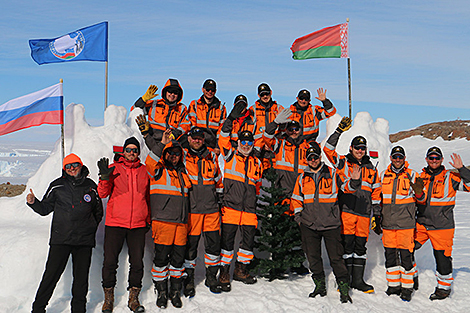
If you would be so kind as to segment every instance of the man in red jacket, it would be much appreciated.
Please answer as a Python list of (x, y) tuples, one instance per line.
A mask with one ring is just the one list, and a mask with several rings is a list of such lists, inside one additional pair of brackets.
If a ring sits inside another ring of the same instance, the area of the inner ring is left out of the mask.
[(100, 180), (98, 186), (98, 193), (101, 198), (110, 197), (107, 204), (105, 224), (104, 253), (104, 259), (102, 271), (102, 284), (105, 296), (102, 312), (112, 312), (114, 303), (114, 288), (116, 284), (116, 274), (119, 256), (125, 240), (127, 242), (130, 267), (128, 281), (129, 298), (128, 307), (134, 312), (144, 312), (144, 307), (140, 305), (138, 297), (142, 286), (144, 249), (145, 243), (145, 235), (148, 230), (147, 226), (150, 222), (150, 213), (148, 204), (149, 196), (149, 180), (146, 168), (140, 161), (139, 157), (140, 151), (140, 142), (134, 137), (130, 137), (125, 141), (122, 154), (116, 154), (113, 165), (108, 166), (108, 158), (102, 158), (98, 162)]

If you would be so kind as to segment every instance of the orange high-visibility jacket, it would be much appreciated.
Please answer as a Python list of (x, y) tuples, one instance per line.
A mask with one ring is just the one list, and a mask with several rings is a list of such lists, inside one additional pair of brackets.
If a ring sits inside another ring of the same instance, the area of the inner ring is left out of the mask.
[(347, 177), (351, 177), (353, 166), (356, 165), (361, 167), (361, 189), (352, 194), (339, 194), (339, 201), (342, 211), (361, 216), (370, 217), (373, 209), (374, 214), (380, 214), (381, 190), (380, 176), (377, 170), (370, 160), (369, 156), (365, 155), (362, 159), (360, 164), (349, 152), (347, 155), (339, 156), (335, 150), (340, 134), (336, 130), (328, 139), (323, 149), (328, 159), (335, 168), (344, 172)]
[(349, 193), (354, 192), (355, 189), (360, 187), (360, 180), (354, 181), (345, 177), (342, 172), (323, 164), (320, 171), (315, 173), (308, 167), (298, 177), (295, 183), (294, 190), (291, 198), (290, 209), (295, 213), (297, 221), (314, 230), (320, 231), (338, 228), (341, 224), (341, 217), (340, 208), (338, 202), (338, 192), (341, 190)]
[(218, 146), (218, 139), (221, 128), (226, 117), (226, 110), (225, 105), (221, 103), (217, 96), (209, 106), (205, 101), (203, 95), (199, 99), (191, 101), (188, 112), (187, 118), (190, 124), (190, 128), (197, 126), (206, 130), (205, 142), (209, 147), (214, 148)]
[(382, 227), (385, 229), (411, 229), (415, 228), (416, 218), (416, 201), (414, 193), (409, 182), (414, 182), (418, 175), (415, 171), (409, 168), (408, 162), (405, 162), (404, 166), (397, 174), (392, 168), (391, 164), (380, 174), (382, 186), (382, 209), (381, 213), (382, 217)]
[(192, 184), (192, 188), (190, 192), (190, 213), (199, 213), (203, 214), (214, 213), (219, 211), (216, 193), (223, 193), (222, 175), (219, 167), (217, 155), (209, 150), (207, 147), (203, 147), (201, 151), (197, 152), (191, 149), (184, 149), (184, 162), (189, 177)]
[(252, 113), (254, 125), (254, 133), (255, 145), (258, 149), (262, 149), (264, 145), (263, 134), (267, 125), (272, 122), (273, 122), (276, 117), (284, 108), (275, 101), (271, 101), (268, 106), (264, 106), (259, 99), (258, 99), (253, 106), (252, 105), (249, 109)]
[(429, 230), (442, 229), (450, 229), (455, 228), (455, 224), (454, 220), (453, 211), (455, 205), (456, 195), (456, 191), (463, 191), (470, 192), (470, 170), (464, 166), (456, 173), (446, 169), (442, 166), (435, 171), (431, 171), (428, 167), (424, 168), (419, 177), (423, 178), (425, 186), (424, 191), (425, 195), (424, 199), (418, 199), (418, 211), (417, 222), (425, 227)]
[(223, 203), (225, 207), (250, 213), (256, 213), (256, 197), (259, 193), (261, 182), (262, 173), (263, 169), (260, 160), (253, 155), (253, 150), (250, 155), (246, 156), (237, 151), (237, 149), (232, 147), (230, 141), (230, 137), (232, 129), (232, 120), (227, 118), (224, 123), (220, 134), (219, 143), (225, 162), (223, 183), (224, 189)]
[(147, 171), (150, 177), (150, 196), (151, 216), (152, 220), (177, 223), (187, 223), (189, 208), (189, 199), (188, 194), (191, 184), (189, 177), (187, 174), (181, 157), (180, 162), (174, 167), (163, 160), (167, 149), (175, 147), (182, 148), (177, 141), (172, 141), (165, 146), (159, 141), (146, 158), (146, 162)]
[[(254, 121), (252, 116), (253, 112), (249, 110), (247, 110), (247, 116), (233, 120), (231, 124), (232, 128), (230, 138), (234, 143), (232, 144), (235, 148), (237, 145), (238, 137), (238, 133), (242, 132), (243, 131), (249, 131), (253, 133), (254, 133), (255, 127)], [(220, 140), (220, 136), (219, 134), (219, 138)]]
[(296, 102), (290, 106), (292, 113), (290, 119), (296, 121), (300, 123), (302, 127), (302, 135), (307, 142), (316, 141), (319, 131), (319, 122), (332, 116), (336, 113), (336, 109), (333, 105), (330, 100), (327, 99), (323, 101), (323, 107), (318, 106), (314, 106), (309, 103), (306, 109), (301, 108), (299, 104)]
[[(148, 120), (153, 131), (158, 134), (157, 137), (161, 140), (161, 135), (168, 127), (175, 131), (177, 137), (190, 129), (189, 121), (186, 118), (188, 111), (186, 106), (181, 102), (183, 95), (183, 91), (179, 83), (176, 79), (169, 79), (166, 83), (162, 90), (162, 99), (152, 100), (145, 102), (140, 97), (133, 106), (142, 108), (148, 115)], [(169, 87), (176, 87), (180, 89), (180, 95), (174, 104), (168, 104), (165, 99), (166, 92)]]
[(268, 124), (264, 133), (263, 136), (265, 144), (271, 148), (275, 155), (273, 166), (278, 173), (278, 178), (276, 184), (277, 187), (285, 189), (288, 196), (291, 194), (296, 180), (299, 174), (303, 172), (308, 166), (306, 159), (306, 152), (310, 145), (301, 137), (294, 139), (285, 134), (281, 135), (278, 139), (275, 135), (275, 131), (278, 125), (274, 122)]

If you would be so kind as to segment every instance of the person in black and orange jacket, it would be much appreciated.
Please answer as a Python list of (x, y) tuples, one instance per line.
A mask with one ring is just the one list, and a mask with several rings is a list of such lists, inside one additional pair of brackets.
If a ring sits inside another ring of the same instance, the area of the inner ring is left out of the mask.
[(181, 101), (183, 97), (183, 90), (178, 80), (169, 78), (162, 90), (162, 98), (157, 100), (151, 100), (159, 94), (156, 94), (158, 87), (151, 84), (145, 94), (134, 103), (134, 107), (142, 108), (147, 116), (150, 126), (149, 132), (156, 140), (161, 141), (163, 133), (168, 128), (172, 130), (172, 139), (177, 139), (191, 128), (186, 116), (188, 111), (186, 106)]
[[(385, 251), (385, 261), (387, 285), (387, 295), (395, 294), (400, 296), (402, 300), (407, 301), (411, 300), (414, 283), (413, 278), (416, 272), (413, 258), (415, 225), (416, 221), (416, 199), (414, 190), (420, 183), (422, 186), (422, 179), (417, 178), (418, 174), (414, 170), (410, 169), (406, 159), (405, 150), (400, 146), (396, 146), (392, 148), (390, 156), (391, 164), (380, 174), (382, 185), (382, 208), (380, 214), (375, 216), (377, 224), (376, 233), (380, 234), (383, 227), (383, 234), (382, 239)], [(420, 193), (422, 193), (422, 187)]]
[(298, 177), (295, 183), (290, 206), (295, 215), (295, 220), (299, 225), (302, 237), (302, 247), (307, 256), (315, 285), (315, 290), (308, 296), (315, 298), (318, 294), (322, 297), (327, 295), (326, 282), (321, 255), (321, 243), (323, 238), (331, 265), (337, 282), (340, 293), (340, 301), (344, 303), (352, 301), (349, 295), (349, 278), (348, 271), (343, 260), (343, 249), (341, 241), (341, 219), (338, 201), (338, 194), (340, 190), (350, 193), (361, 187), (359, 166), (354, 166), (350, 179), (345, 177), (342, 171), (329, 167), (321, 162), (321, 148), (315, 141), (307, 151), (305, 157), (309, 165)]
[(207, 79), (204, 83), (202, 89), (203, 95), (198, 99), (190, 102), (187, 118), (189, 121), (191, 128), (198, 127), (205, 131), (205, 144), (210, 148), (219, 156), (220, 152), (218, 145), (218, 139), (221, 128), (226, 117), (226, 109), (224, 104), (215, 96), (216, 92), (216, 82), (211, 79)]
[[(164, 309), (167, 305), (168, 295), (168, 275), (170, 279), (170, 291), (169, 296), (173, 305), (178, 308), (182, 307), (180, 292), (182, 285), (185, 251), (187, 239), (187, 226), (189, 211), (189, 190), (192, 184), (183, 164), (183, 151), (179, 143), (171, 138), (171, 129), (167, 129), (163, 134), (162, 141), (158, 142), (147, 134), (145, 138), (147, 144), (151, 149), (145, 163), (150, 177), (150, 201), (152, 225), (152, 233), (155, 244), (155, 256), (153, 261), (154, 265), (151, 271), (156, 290), (158, 293), (157, 306)], [(148, 123), (141, 114), (137, 119), (137, 124)]]
[(245, 103), (239, 102), (235, 106), (223, 126), (220, 134), (219, 143), (225, 162), (223, 183), (224, 189), (222, 212), (221, 239), (221, 272), (219, 276), (219, 281), (222, 291), (231, 291), (230, 278), (230, 266), (234, 253), (234, 243), (237, 230), (240, 229), (242, 238), (237, 255), (237, 260), (232, 279), (249, 284), (256, 284), (256, 278), (250, 275), (246, 267), (253, 259), (254, 238), (258, 222), (256, 212), (256, 203), (260, 188), (263, 169), (260, 160), (253, 155), (254, 138), (250, 131), (243, 131), (238, 134), (238, 143), (237, 148), (233, 148), (230, 139), (233, 121), (240, 116), (245, 108)]
[(334, 167), (343, 172), (347, 177), (351, 177), (353, 166), (358, 165), (361, 169), (361, 178), (362, 184), (361, 188), (352, 194), (340, 193), (338, 198), (342, 212), (342, 231), (344, 247), (344, 258), (349, 271), (352, 277), (351, 283), (351, 287), (367, 293), (375, 292), (373, 286), (365, 283), (363, 278), (366, 260), (366, 245), (368, 238), (372, 212), (376, 215), (380, 213), (381, 187), (379, 173), (367, 154), (367, 140), (362, 136), (356, 136), (352, 141), (347, 155), (339, 156), (335, 150), (340, 136), (345, 131), (351, 127), (351, 120), (347, 117), (343, 117), (336, 130), (328, 139), (323, 149), (328, 159)]
[(423, 197), (418, 199), (418, 209), (415, 238), (416, 249), (418, 249), (429, 239), (432, 245), (436, 262), (436, 270), (437, 286), (433, 294), (430, 295), (430, 300), (439, 300), (447, 298), (450, 294), (453, 280), (452, 257), (452, 250), (455, 228), (455, 224), (453, 210), (455, 206), (456, 196), (456, 191), (463, 191), (470, 192), (470, 170), (464, 166), (460, 156), (454, 153), (451, 156), (452, 162), (448, 162), (452, 167), (456, 168), (458, 172), (449, 171), (442, 165), (443, 161), (443, 155), (441, 149), (437, 147), (432, 147), (427, 150), (426, 159), (428, 166), (424, 168), (420, 175), (424, 182), (424, 193)]
[(326, 119), (332, 116), (336, 113), (336, 109), (333, 105), (330, 100), (326, 98), (326, 89), (321, 88), (317, 89), (318, 97), (314, 97), (321, 101), (324, 107), (314, 106), (310, 103), (311, 97), (310, 92), (305, 89), (299, 91), (296, 102), (290, 106), (292, 112), (291, 119), (299, 122), (302, 126), (302, 136), (308, 143), (316, 141), (319, 131), (319, 124), (321, 120)]
[[(244, 131), (248, 131), (254, 134), (255, 128), (253, 112), (247, 108), (248, 104), (248, 101), (245, 95), (241, 94), (234, 98), (234, 108), (238, 104), (240, 104), (238, 109), (242, 110), (238, 117), (232, 120), (231, 124), (232, 126), (232, 130), (230, 138), (232, 146), (237, 149), (238, 139), (238, 134)], [(256, 154), (259, 155), (259, 151), (255, 149)]]
[(185, 270), (188, 276), (184, 280), (184, 294), (188, 297), (193, 297), (195, 293), (194, 275), (196, 263), (198, 244), (202, 234), (204, 235), (204, 244), (205, 248), (204, 261), (206, 269), (206, 276), (205, 285), (208, 286), (213, 293), (220, 293), (221, 291), (217, 279), (217, 274), (219, 269), (220, 255), (220, 223), (219, 202), (223, 193), (222, 175), (219, 167), (217, 154), (209, 150), (205, 144), (205, 133), (200, 127), (193, 127), (188, 135), (188, 141), (189, 147), (184, 149), (184, 161), (186, 169), (192, 184), (192, 188), (189, 194), (190, 198), (190, 210), (188, 222), (188, 238), (185, 257)]
[(255, 125), (254, 132), (254, 140), (255, 138), (254, 148), (260, 152), (260, 160), (262, 161), (264, 170), (270, 167), (274, 157), (274, 154), (269, 147), (265, 145), (265, 141), (263, 139), (263, 134), (268, 124), (273, 122), (276, 117), (284, 108), (274, 100), (272, 98), (272, 91), (270, 87), (267, 83), (263, 83), (258, 86), (258, 93), (259, 99), (249, 109), (252, 113)]

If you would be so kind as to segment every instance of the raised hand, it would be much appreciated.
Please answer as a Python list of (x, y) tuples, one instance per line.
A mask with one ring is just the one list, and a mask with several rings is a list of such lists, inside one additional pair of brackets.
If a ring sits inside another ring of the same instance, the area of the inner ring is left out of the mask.
[(174, 137), (170, 128), (167, 128), (163, 134), (162, 138), (161, 143), (165, 145), (171, 142), (172, 136), (174, 139)]
[(145, 103), (159, 95), (155, 92), (157, 92), (158, 88), (156, 85), (150, 85), (147, 90), (145, 94), (142, 97), (142, 99)]
[(150, 128), (150, 124), (149, 123), (146, 119), (144, 115), (140, 114), (142, 115), (137, 116), (135, 120), (138, 126), (140, 131), (144, 138), (148, 133)]
[(461, 159), (460, 155), (456, 154), (457, 153), (452, 153), (451, 156), (452, 161), (448, 163), (452, 166), (457, 169), (459, 169), (463, 167), (463, 163)]
[(327, 100), (326, 99), (326, 94), (327, 90), (322, 88), (318, 88), (317, 91), (318, 97), (314, 97), (317, 99), (321, 101)]
[(28, 204), (33, 204), (35, 201), (35, 196), (32, 190), (33, 189), (30, 189), (30, 193), (28, 195), (27, 193), (26, 200)]

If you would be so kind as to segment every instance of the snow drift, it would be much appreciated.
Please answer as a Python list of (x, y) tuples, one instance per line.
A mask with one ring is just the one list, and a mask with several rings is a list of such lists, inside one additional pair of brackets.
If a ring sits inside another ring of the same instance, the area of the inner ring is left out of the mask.
[[(379, 237), (372, 232), (368, 244), (368, 261), (364, 278), (375, 287), (375, 294), (366, 294), (356, 291), (351, 292), (353, 304), (340, 304), (333, 276), (324, 250), (323, 256), (327, 278), (328, 297), (311, 299), (307, 295), (313, 288), (313, 283), (309, 276), (292, 276), (287, 280), (269, 282), (261, 278), (256, 285), (245, 285), (239, 282), (232, 282), (232, 292), (219, 295), (211, 294), (204, 284), (203, 260), (199, 260), (196, 272), (196, 296), (191, 299), (183, 299), (183, 309), (179, 310), (169, 307), (167, 311), (192, 312), (282, 312), (290, 311), (353, 312), (425, 311), (429, 312), (448, 311), (456, 312), (469, 310), (470, 270), (467, 260), (470, 256), (470, 214), (467, 208), (470, 204), (470, 195), (459, 194), (457, 202), (456, 215), (457, 225), (454, 252), (454, 290), (449, 299), (438, 303), (429, 301), (428, 296), (435, 288), (434, 261), (430, 245), (426, 244), (416, 255), (420, 274), (420, 289), (415, 293), (412, 301), (407, 303), (394, 296), (388, 297), (384, 292), (386, 288), (383, 248)], [(32, 303), (43, 272), (47, 255), (51, 216), (41, 217), (32, 211), (25, 203), (26, 193), (17, 197), (0, 199), (2, 218), (0, 222), (0, 237), (2, 241), (0, 248), (0, 312), (30, 312)], [(90, 169), (90, 177), (97, 182), (98, 175), (97, 160), (104, 156), (112, 158), (112, 145), (122, 145), (126, 138), (134, 136), (142, 142), (142, 161), (148, 153), (134, 120), (142, 111), (138, 109), (133, 110), (126, 120), (127, 110), (123, 107), (110, 105), (104, 114), (104, 126), (92, 127), (85, 121), (83, 104), (71, 104), (66, 108), (65, 153), (76, 153)], [(342, 135), (337, 148), (340, 154), (346, 154), (352, 137), (360, 134), (366, 137), (370, 150), (379, 151), (378, 168), (382, 171), (388, 164), (388, 154), (391, 146), (388, 137), (388, 121), (379, 118), (374, 122), (368, 113), (360, 112), (355, 117), (353, 127)], [(97, 232), (97, 245), (93, 252), (88, 299), (88, 312), (101, 312), (103, 293), (101, 287), (101, 269), (103, 258), (103, 221)], [(60, 143), (58, 140), (52, 153), (28, 181), (26, 190), (33, 189), (38, 198), (42, 198), (50, 182), (61, 174), (61, 158)], [(48, 308), (49, 313), (68, 312), (71, 293), (71, 268), (70, 263), (57, 286)], [(158, 312), (150, 272), (153, 253), (152, 240), (148, 234), (145, 258), (145, 271), (141, 301), (147, 312)], [(120, 266), (117, 277), (115, 312), (129, 312), (127, 305), (127, 251), (125, 247), (120, 258)], [(411, 166), (418, 170), (422, 167), (425, 150), (436, 142), (413, 137), (398, 143), (405, 147)], [(447, 143), (442, 147), (446, 156), (453, 150), (461, 150), (464, 162), (470, 163), (470, 146), (467, 140)], [(342, 116), (334, 115), (327, 123), (327, 139), (336, 127)]]

